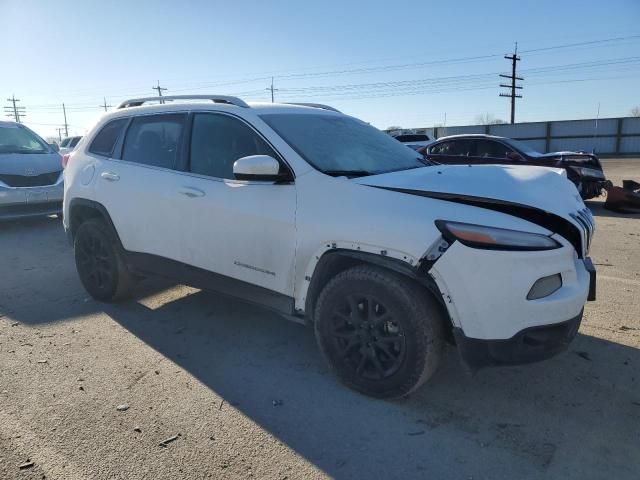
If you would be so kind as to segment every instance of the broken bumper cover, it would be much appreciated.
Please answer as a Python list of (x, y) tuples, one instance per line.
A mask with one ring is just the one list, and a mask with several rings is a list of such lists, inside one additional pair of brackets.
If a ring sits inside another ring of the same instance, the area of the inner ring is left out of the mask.
[(473, 370), (490, 366), (511, 365), (529, 363), (547, 359), (565, 350), (577, 334), (582, 318), (583, 313), (581, 311), (579, 315), (567, 321), (551, 325), (533, 327), (522, 330), (509, 339), (491, 340), (470, 338), (465, 336), (461, 328), (454, 328), (453, 332), (456, 343), (463, 362)]

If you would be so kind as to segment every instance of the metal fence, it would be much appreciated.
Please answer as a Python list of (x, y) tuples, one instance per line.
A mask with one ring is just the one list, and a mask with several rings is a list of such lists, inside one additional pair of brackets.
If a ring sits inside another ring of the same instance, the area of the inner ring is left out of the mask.
[(619, 118), (609, 118), (578, 120), (487, 125), (457, 126), (413, 129), (418, 133), (425, 133), (435, 138), (459, 134), (481, 133), (509, 137), (524, 141), (540, 152), (565, 151), (586, 151), (606, 155), (640, 155), (640, 117), (621, 117)]

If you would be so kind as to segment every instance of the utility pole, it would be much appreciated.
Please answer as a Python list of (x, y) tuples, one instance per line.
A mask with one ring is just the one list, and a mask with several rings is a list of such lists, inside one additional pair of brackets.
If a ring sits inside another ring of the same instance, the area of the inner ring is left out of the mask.
[(62, 140), (61, 133), (63, 129), (64, 131), (64, 127), (57, 127), (56, 129), (58, 133), (59, 137), (59, 141), (61, 142)]
[(270, 90), (271, 92), (271, 100), (273, 104), (274, 102), (274, 92), (279, 90), (275, 88), (274, 87), (274, 77), (272, 77), (271, 86), (266, 88), (265, 90)]
[(15, 95), (12, 95), (12, 97), (7, 99), (8, 102), (12, 102), (10, 106), (5, 106), (4, 110), (7, 117), (13, 117), (16, 122), (20, 123), (20, 118), (26, 116), (25, 111), (25, 107), (18, 106), (17, 103), (21, 100), (15, 98)]
[(66, 108), (64, 102), (62, 105), (64, 117), (64, 122), (65, 136), (68, 137), (68, 127), (66, 113)]
[[(167, 89), (160, 86), (159, 79), (157, 85), (157, 86), (151, 88), (158, 91), (158, 96), (161, 97), (162, 97), (162, 91), (166, 91)], [(161, 98), (160, 103), (163, 104), (164, 104), (164, 102)]]
[(98, 106), (105, 108), (104, 109), (104, 111), (107, 112), (107, 108), (109, 108), (113, 106), (111, 105), (107, 105), (106, 98), (107, 97), (103, 97), (103, 99), (104, 103)]
[(511, 84), (500, 84), (501, 87), (508, 88), (512, 91), (509, 93), (500, 93), (500, 97), (511, 97), (511, 124), (515, 124), (515, 98), (522, 98), (522, 95), (516, 94), (516, 90), (524, 88), (521, 86), (516, 84), (516, 80), (525, 80), (521, 77), (516, 77), (516, 64), (521, 59), (517, 55), (517, 43), (516, 41), (515, 48), (513, 55), (504, 55), (505, 59), (511, 60), (512, 64), (512, 71), (511, 75), (500, 74), (499, 76), (504, 78), (511, 79)]

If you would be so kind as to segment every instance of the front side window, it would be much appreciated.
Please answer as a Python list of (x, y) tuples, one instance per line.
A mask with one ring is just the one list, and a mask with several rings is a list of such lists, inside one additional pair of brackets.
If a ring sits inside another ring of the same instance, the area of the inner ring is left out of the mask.
[(122, 131), (128, 122), (128, 118), (122, 118), (110, 122), (104, 126), (94, 138), (89, 148), (89, 152), (99, 155), (108, 157), (112, 156), (115, 145)]
[(19, 154), (38, 153), (47, 153), (50, 148), (31, 131), (19, 125), (9, 125), (0, 127), (0, 153), (15, 153)]
[(421, 156), (387, 134), (357, 119), (341, 115), (289, 113), (265, 114), (260, 117), (305, 160), (316, 169), (330, 175), (361, 176), (422, 167), (426, 165)]
[(467, 156), (471, 155), (472, 149), (472, 142), (468, 140), (453, 140), (445, 142), (432, 146), (430, 150), (430, 154), (438, 155), (461, 156)]
[(185, 114), (161, 114), (136, 117), (132, 121), (127, 131), (124, 144), (122, 159), (126, 161), (164, 168), (174, 168), (177, 159), (180, 142), (186, 116)]
[(82, 137), (73, 137), (69, 143), (68, 147), (69, 146), (71, 148), (75, 148), (77, 144), (78, 144)]
[(71, 139), (70, 138), (66, 138), (64, 139), (63, 139), (60, 145), (60, 147), (64, 148), (65, 147), (69, 144)]
[(253, 155), (267, 155), (277, 158), (276, 154), (266, 142), (248, 126), (240, 120), (226, 115), (205, 113), (194, 116), (190, 149), (190, 172), (218, 178), (233, 179), (233, 165), (235, 161), (243, 157)]
[(496, 158), (503, 159), (507, 158), (507, 154), (511, 151), (508, 147), (503, 144), (502, 143), (490, 140), (476, 140), (476, 156), (484, 158)]

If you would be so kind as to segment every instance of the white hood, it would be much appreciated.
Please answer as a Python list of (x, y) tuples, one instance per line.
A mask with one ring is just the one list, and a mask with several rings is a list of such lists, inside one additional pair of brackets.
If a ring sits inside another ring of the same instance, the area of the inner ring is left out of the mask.
[(570, 214), (585, 208), (580, 196), (575, 187), (566, 177), (564, 170), (545, 167), (497, 165), (439, 165), (357, 178), (352, 181), (365, 185), (415, 191), (454, 194), (505, 201), (533, 207), (568, 218)]

